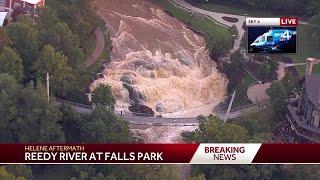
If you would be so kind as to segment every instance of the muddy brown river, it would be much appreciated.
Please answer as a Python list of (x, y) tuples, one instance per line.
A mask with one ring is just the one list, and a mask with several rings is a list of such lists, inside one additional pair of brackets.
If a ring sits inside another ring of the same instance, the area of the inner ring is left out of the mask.
[(227, 78), (216, 69), (216, 64), (210, 57), (203, 37), (188, 29), (185, 24), (168, 15), (158, 7), (150, 2), (138, 0), (95, 0), (100, 15), (106, 22), (108, 27), (112, 43), (111, 62), (105, 65), (103, 72), (104, 77), (92, 82), (91, 91), (100, 84), (108, 84), (112, 86), (114, 94), (116, 98), (116, 109), (126, 111), (130, 103), (134, 102), (142, 104), (152, 108), (158, 114), (173, 114), (172, 116), (178, 117), (196, 116), (202, 114), (210, 114), (213, 108), (223, 99), (226, 94)]

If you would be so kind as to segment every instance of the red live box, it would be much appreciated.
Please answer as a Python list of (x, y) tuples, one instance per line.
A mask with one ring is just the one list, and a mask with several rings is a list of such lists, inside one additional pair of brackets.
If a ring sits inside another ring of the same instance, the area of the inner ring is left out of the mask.
[(298, 26), (298, 18), (283, 17), (281, 18), (280, 19), (280, 26)]

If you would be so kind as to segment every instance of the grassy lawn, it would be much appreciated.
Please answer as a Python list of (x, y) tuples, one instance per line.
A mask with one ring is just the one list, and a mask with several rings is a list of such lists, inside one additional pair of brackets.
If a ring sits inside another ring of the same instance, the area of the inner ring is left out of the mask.
[(246, 14), (249, 16), (263, 16), (267, 17), (284, 16), (288, 16), (288, 14), (277, 11), (272, 11), (265, 9), (259, 9), (251, 8), (246, 6), (240, 5), (237, 3), (226, 3), (208, 2), (206, 3), (199, 3), (195, 5), (198, 7), (207, 10), (216, 12), (232, 14), (240, 15), (244, 15)]
[(109, 61), (109, 53), (106, 48), (105, 49), (101, 55), (98, 59), (98, 60), (94, 62), (91, 66), (87, 68), (87, 71), (88, 73), (93, 75), (99, 73), (100, 71), (101, 66), (102, 64), (100, 63), (107, 61)]
[(90, 40), (87, 44), (86, 42), (86, 47), (83, 49), (86, 49), (86, 52), (84, 54), (84, 58), (85, 56), (84, 60), (88, 60), (87, 59), (95, 48), (96, 46), (96, 42), (95, 38), (90, 38)]
[[(317, 43), (315, 39), (311, 37), (311, 35), (312, 31), (310, 30), (311, 26), (309, 25), (299, 25), (298, 33), (298, 52), (295, 54), (291, 54), (287, 56), (293, 59), (292, 60), (296, 63), (303, 62), (305, 62), (308, 57), (315, 57), (320, 58), (320, 47), (317, 46)], [(302, 75), (304, 73), (305, 69), (305, 67), (303, 66), (298, 66), (296, 67), (300, 75)], [(320, 65), (316, 65), (315, 67), (314, 65), (314, 72), (316, 73), (320, 73)]]
[(226, 33), (226, 34), (230, 33), (230, 35), (232, 35), (229, 29), (217, 24), (219, 24), (218, 22), (214, 22), (211, 20), (204, 18), (204, 19), (193, 16), (192, 13), (186, 11), (176, 7), (166, 0), (161, 0), (159, 1), (155, 1), (155, 3), (161, 6), (164, 10), (168, 12), (173, 16), (180, 20), (181, 21), (189, 25), (202, 32), (218, 31), (222, 31)]
[[(234, 38), (231, 36), (236, 32), (231, 28), (227, 28), (216, 22), (206, 18), (197, 17), (191, 13), (189, 12), (176, 7), (167, 0), (153, 0), (153, 2), (161, 7), (162, 9), (178, 19), (182, 22), (183, 22), (196, 31), (202, 33), (206, 37), (210, 36), (213, 37), (213, 41), (214, 41), (214, 37), (219, 38), (224, 38), (226, 42), (230, 42), (230, 47), (231, 49), (233, 43), (232, 43)], [(209, 47), (213, 47), (214, 42), (207, 40), (207, 46)]]

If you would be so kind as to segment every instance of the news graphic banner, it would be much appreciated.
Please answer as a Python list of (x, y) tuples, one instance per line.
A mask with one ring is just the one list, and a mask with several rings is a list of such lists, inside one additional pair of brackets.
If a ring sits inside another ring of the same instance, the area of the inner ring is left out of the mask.
[(248, 53), (297, 53), (297, 36), (298, 18), (285, 17), (279, 18), (261, 18), (247, 17), (246, 20), (247, 31), (248, 37), (247, 41), (248, 47)]
[(295, 164), (302, 163), (320, 163), (320, 144), (84, 144), (73, 145), (57, 144), (41, 144), (37, 145), (11, 144), (0, 144), (0, 164), (179, 164), (256, 164), (276, 164), (291, 163)]

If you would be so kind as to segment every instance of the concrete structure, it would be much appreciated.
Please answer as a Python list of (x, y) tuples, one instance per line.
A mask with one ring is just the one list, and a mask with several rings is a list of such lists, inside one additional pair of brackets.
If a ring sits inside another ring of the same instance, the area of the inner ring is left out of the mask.
[[(131, 124), (141, 125), (160, 126), (197, 126), (198, 122), (197, 117), (179, 118), (164, 118), (160, 116), (154, 117), (147, 117), (145, 116), (149, 114), (143, 114), (133, 113), (129, 112), (121, 114), (120, 112), (115, 112), (115, 114)], [(231, 119), (234, 119), (242, 116), (250, 112), (257, 112), (263, 108), (263, 107), (252, 104), (250, 105), (249, 105), (234, 109), (227, 114), (225, 114), (225, 111), (219, 112), (214, 112), (213, 114), (226, 122)], [(93, 107), (92, 106), (76, 103), (52, 97), (51, 99), (55, 99), (54, 100), (55, 105), (59, 106), (63, 104), (67, 104), (71, 106), (73, 110), (81, 114), (88, 114), (92, 113), (93, 109)]]
[(293, 132), (296, 136), (295, 142), (305, 142), (320, 143), (320, 74), (312, 74), (313, 65), (320, 63), (320, 59), (307, 58), (305, 77), (302, 85), (301, 92), (299, 98), (293, 101), (288, 105), (288, 109), (287, 118), (291, 126), (288, 130)]
[(38, 7), (43, 7), (45, 4), (45, 0), (0, 0), (0, 11), (12, 12), (15, 8), (21, 7), (26, 13), (34, 13)]
[(5, 20), (7, 17), (8, 12), (0, 12), (0, 27), (3, 26), (4, 26), (5, 22)]

